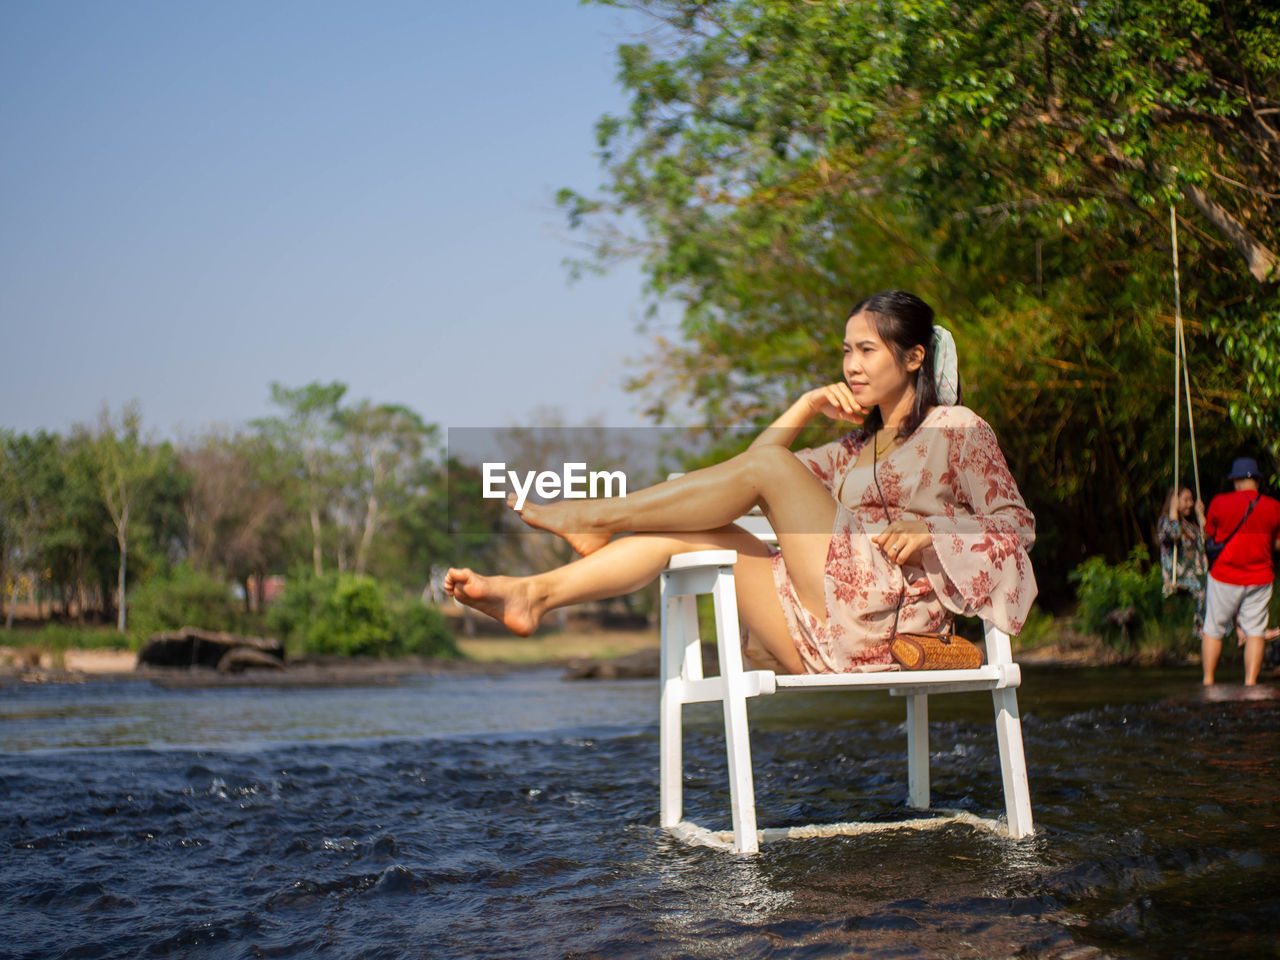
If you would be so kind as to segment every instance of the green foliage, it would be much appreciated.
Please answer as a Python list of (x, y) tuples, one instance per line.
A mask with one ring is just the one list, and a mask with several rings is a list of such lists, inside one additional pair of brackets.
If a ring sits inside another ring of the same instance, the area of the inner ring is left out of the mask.
[(106, 507), (118, 549), (117, 585), (118, 629), (124, 633), (127, 623), (127, 569), (130, 553), (129, 544), (138, 527), (145, 522), (147, 507), (157, 507), (161, 499), (155, 495), (165, 476), (172, 476), (173, 454), (169, 444), (148, 444), (141, 435), (141, 414), (135, 403), (125, 406), (118, 423), (104, 407), (96, 432), (78, 427), (74, 440), (87, 454), (102, 503)]
[(442, 472), (439, 428), (402, 404), (377, 404), (365, 399), (344, 407), (345, 384), (314, 382), (295, 389), (272, 383), (272, 401), (284, 409), (284, 415), (254, 422), (260, 438), (275, 454), (272, 479), (278, 499), (306, 517), (313, 575), (335, 565), (340, 570), (413, 584), (412, 570), (422, 568), (422, 547), (439, 549), (423, 531), (442, 526), (443, 503), (437, 496)]
[(1052, 640), (1058, 631), (1059, 621), (1038, 605), (1032, 605), (1022, 629), (1012, 640), (1015, 650), (1024, 649), (1033, 649)]
[(152, 576), (134, 591), (130, 605), (130, 634), (136, 643), (141, 643), (157, 632), (176, 630), (188, 626), (209, 630), (238, 632), (246, 627), (245, 617), (227, 583), (198, 571), (183, 563), (164, 573)]
[(1188, 593), (1179, 591), (1161, 602), (1157, 616), (1145, 621), (1140, 625), (1137, 638), (1137, 645), (1140, 651), (1150, 651), (1184, 658), (1201, 650), (1201, 639), (1195, 629), (1196, 599)]
[(351, 574), (331, 574), (318, 577), (301, 570), (291, 577), (282, 597), (269, 611), (268, 624), (271, 630), (283, 637), (292, 653), (355, 656), (380, 656), (413, 655), (451, 657), (459, 655), (444, 616), (419, 602), (391, 601), (377, 581), (369, 577)]
[(393, 646), (391, 621), (382, 592), (374, 580), (362, 576), (340, 574), (333, 580), (317, 618), (310, 625), (307, 635), (310, 652), (347, 655), (374, 655), (386, 652)]
[(1179, 210), (1183, 302), (1206, 496), (1241, 448), (1280, 459), (1280, 350), (1275, 342), (1280, 295), (1272, 264), (1280, 243), (1280, 147), (1271, 118), (1280, 102), (1280, 18), (1260, 5), (1233, 1), (1210, 6), (1191, 0), (1114, 0), (1074, 7), (947, 2), (778, 4), (762, 0), (644, 0), (627, 4), (654, 17), (655, 31), (619, 49), (619, 79), (631, 96), (631, 111), (598, 124), (607, 184), (599, 197), (560, 194), (571, 223), (595, 233), (593, 266), (606, 266), (625, 254), (641, 256), (654, 297), (682, 309), (680, 339), (661, 339), (632, 386), (651, 397), (650, 412), (664, 418), (671, 397), (694, 404), (709, 426), (764, 424), (803, 390), (837, 377), (839, 330), (850, 305), (869, 292), (900, 286), (925, 296), (957, 335), (967, 402), (994, 425), (1041, 529), (1035, 555), (1042, 592), (1061, 602), (1067, 571), (1091, 553), (1117, 560), (1145, 539), (1173, 460), (1173, 343), (1169, 202)]
[(433, 607), (428, 606), (419, 600), (410, 599), (392, 606), (392, 619), (397, 651), (402, 654), (451, 659), (461, 657), (453, 633), (445, 616)]
[(21, 634), (23, 642), (40, 646), (55, 651), (64, 651), (70, 649), (136, 649), (137, 645), (130, 636), (114, 630), (97, 628), (85, 628), (57, 623), (50, 623), (37, 631)]
[(1132, 645), (1134, 632), (1141, 624), (1158, 621), (1162, 610), (1162, 579), (1158, 566), (1149, 563), (1146, 548), (1139, 545), (1133, 549), (1127, 559), (1117, 564), (1108, 565), (1102, 557), (1091, 557), (1074, 569), (1069, 578), (1077, 584), (1078, 614), (1088, 631), (1101, 635), (1111, 645), (1125, 650)]

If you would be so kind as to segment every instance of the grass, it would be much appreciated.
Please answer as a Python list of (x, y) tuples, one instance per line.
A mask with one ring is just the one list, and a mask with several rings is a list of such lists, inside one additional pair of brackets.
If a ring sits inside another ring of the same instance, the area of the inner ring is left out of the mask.
[(55, 652), (61, 652), (71, 649), (115, 649), (130, 650), (136, 648), (131, 638), (109, 627), (82, 627), (57, 623), (50, 623), (33, 630), (23, 629), (6, 632), (0, 630), (0, 645), (34, 647)]
[(531, 638), (503, 637), (457, 638), (458, 647), (466, 658), (481, 663), (516, 663), (520, 664), (553, 663), (573, 659), (613, 659), (647, 649), (655, 649), (658, 645), (658, 632), (654, 630), (628, 630), (568, 631)]

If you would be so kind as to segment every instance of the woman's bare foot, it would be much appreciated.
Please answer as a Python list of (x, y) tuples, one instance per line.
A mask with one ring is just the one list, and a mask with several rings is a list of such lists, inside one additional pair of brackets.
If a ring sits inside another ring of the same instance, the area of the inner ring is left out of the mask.
[[(532, 527), (550, 532), (562, 538), (581, 556), (585, 556), (603, 547), (611, 538), (611, 534), (589, 532), (580, 528), (587, 526), (579, 516), (574, 516), (577, 505), (563, 502), (540, 504), (526, 502), (517, 513), (525, 523)], [(515, 510), (515, 495), (508, 497), (508, 506)]]
[(445, 575), (444, 591), (459, 601), (499, 621), (512, 632), (520, 636), (530, 636), (536, 629), (542, 617), (527, 578), (518, 578), (503, 576), (481, 576), (466, 568), (460, 569), (450, 568)]

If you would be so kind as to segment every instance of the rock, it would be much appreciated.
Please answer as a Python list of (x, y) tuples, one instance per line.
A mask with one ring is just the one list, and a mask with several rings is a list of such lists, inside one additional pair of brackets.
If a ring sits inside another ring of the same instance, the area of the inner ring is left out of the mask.
[(571, 663), (566, 672), (565, 679), (628, 679), (657, 677), (660, 669), (660, 652), (656, 649), (645, 650), (615, 659), (595, 659)]
[(282, 660), (263, 651), (250, 647), (236, 647), (227, 651), (219, 661), (216, 667), (220, 673), (241, 673), (249, 669), (265, 669), (282, 670), (286, 668)]
[[(569, 664), (564, 676), (565, 680), (647, 680), (657, 676), (662, 667), (662, 653), (655, 647), (651, 650), (641, 650), (613, 660), (583, 660)], [(708, 677), (718, 672), (715, 644), (703, 644), (703, 662)]]
[[(284, 651), (279, 641), (255, 637), (246, 637), (224, 632), (210, 631), (192, 627), (184, 627), (177, 631), (154, 634), (140, 650), (138, 656), (138, 666), (185, 667), (202, 666), (220, 669), (223, 659), (234, 650), (252, 651), (274, 660), (277, 667), (283, 667)], [(242, 662), (248, 665), (248, 658)], [(259, 661), (255, 665), (264, 665)]]

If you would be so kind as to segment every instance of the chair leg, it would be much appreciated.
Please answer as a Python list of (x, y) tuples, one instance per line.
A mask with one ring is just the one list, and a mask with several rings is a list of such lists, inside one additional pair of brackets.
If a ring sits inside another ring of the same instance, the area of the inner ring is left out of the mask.
[(724, 693), (723, 704), (735, 852), (752, 854), (758, 850), (758, 843), (745, 683), (742, 665), (735, 585), (731, 568), (722, 568), (713, 589), (719, 661)]
[(908, 750), (908, 806), (918, 809), (928, 809), (930, 804), (929, 738), (928, 725), (928, 694), (914, 694), (906, 697)]
[(674, 688), (679, 684), (664, 679), (661, 700), (660, 749), (660, 825), (665, 828), (678, 824), (682, 818), (682, 703)]
[[(661, 622), (660, 631), (662, 686), (660, 708), (660, 825), (665, 828), (678, 824), (682, 819), (682, 726), (681, 667), (684, 660), (685, 648), (683, 607), (691, 598), (685, 596), (669, 598), (664, 595), (660, 599)], [(666, 585), (664, 576), (662, 588)]]
[(1033, 833), (1031, 806), (1019, 712), (1014, 688), (1006, 688), (993, 691), (996, 728), (1006, 806), (1009, 836), (1016, 839), (1028, 836)]
[(741, 853), (755, 853), (758, 849), (758, 842), (754, 801), (754, 791), (747, 721), (746, 699), (742, 696), (726, 695), (724, 707), (734, 842), (734, 851)]

